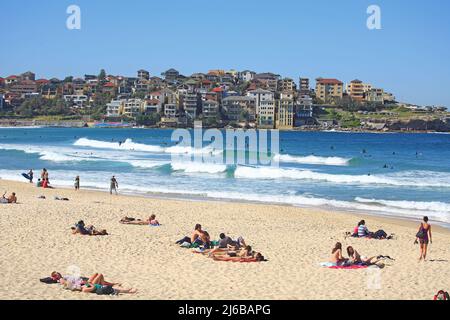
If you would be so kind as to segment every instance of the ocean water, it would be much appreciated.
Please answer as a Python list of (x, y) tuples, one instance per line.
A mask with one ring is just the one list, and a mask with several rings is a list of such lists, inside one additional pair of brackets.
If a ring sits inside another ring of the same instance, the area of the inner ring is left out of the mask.
[(108, 190), (110, 176), (116, 175), (122, 192), (202, 199), (219, 199), (274, 203), (306, 207), (320, 207), (418, 219), (425, 215), (434, 221), (445, 225), (450, 224), (450, 134), (381, 134), (326, 132), (279, 132), (280, 153), (270, 155), (279, 162), (279, 166), (209, 164), (186, 161), (172, 162), (172, 154), (187, 155), (221, 153), (205, 144), (201, 150), (180, 146), (171, 140), (172, 130), (144, 129), (39, 128), (0, 128), (0, 179), (27, 181), (20, 175), (32, 168), (38, 176), (42, 167), (49, 170), (51, 184), (58, 186), (73, 186), (75, 176), (80, 175), (82, 187)]

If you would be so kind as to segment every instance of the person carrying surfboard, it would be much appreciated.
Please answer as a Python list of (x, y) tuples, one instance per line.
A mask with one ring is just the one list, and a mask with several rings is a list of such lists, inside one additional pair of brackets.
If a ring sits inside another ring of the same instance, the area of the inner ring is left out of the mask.
[(32, 169), (30, 169), (30, 171), (28, 173), (30, 183), (33, 183), (33, 178), (34, 174)]

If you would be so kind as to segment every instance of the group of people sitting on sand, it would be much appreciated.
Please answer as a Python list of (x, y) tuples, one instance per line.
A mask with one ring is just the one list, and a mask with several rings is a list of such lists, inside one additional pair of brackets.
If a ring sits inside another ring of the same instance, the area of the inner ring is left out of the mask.
[(235, 240), (223, 233), (219, 234), (219, 241), (212, 241), (208, 232), (202, 229), (201, 225), (197, 224), (192, 233), (191, 238), (187, 236), (175, 242), (182, 247), (189, 248), (194, 248), (199, 253), (205, 254), (209, 257), (217, 261), (256, 262), (265, 261), (264, 257), (261, 253), (253, 251), (251, 246), (247, 245), (243, 237), (239, 237)]
[(48, 170), (44, 168), (43, 170), (42, 168), (40, 179), (39, 178), (36, 185), (37, 187), (48, 188), (52, 188), (50, 185), (49, 179), (49, 175)]
[(6, 197), (7, 192), (5, 192), (0, 199), (0, 204), (16, 204), (17, 202), (16, 192), (12, 192), (10, 196)]
[(370, 232), (367, 227), (366, 224), (365, 220), (361, 220), (358, 224), (354, 229), (353, 233), (346, 233), (346, 235), (351, 235), (352, 237), (359, 238), (365, 238), (382, 240), (386, 239), (388, 240), (393, 239), (394, 235), (393, 234), (389, 235), (383, 230), (379, 230), (375, 232)]
[(80, 220), (79, 222), (75, 224), (75, 226), (71, 228), (72, 232), (72, 234), (86, 235), (91, 236), (101, 236), (108, 235), (107, 231), (103, 229), (99, 230), (92, 225), (88, 226), (86, 226), (83, 220)]
[(57, 283), (61, 284), (63, 288), (68, 290), (75, 291), (79, 291), (85, 293), (95, 293), (98, 295), (117, 295), (123, 293), (133, 294), (137, 292), (137, 290), (133, 288), (126, 288), (122, 287), (120, 283), (115, 283), (106, 281), (103, 274), (96, 273), (89, 278), (78, 276), (67, 276), (63, 277), (60, 272), (51, 272), (51, 276), (46, 278), (40, 279), (41, 282), (49, 284), (53, 284)]
[(337, 242), (332, 250), (330, 259), (329, 263), (335, 266), (350, 266), (354, 265), (365, 266), (377, 265), (381, 261), (386, 259), (395, 260), (387, 256), (382, 256), (382, 255), (370, 257), (365, 256), (361, 255), (358, 251), (351, 246), (348, 246), (346, 250), (348, 257), (344, 257), (343, 252), (342, 243)]

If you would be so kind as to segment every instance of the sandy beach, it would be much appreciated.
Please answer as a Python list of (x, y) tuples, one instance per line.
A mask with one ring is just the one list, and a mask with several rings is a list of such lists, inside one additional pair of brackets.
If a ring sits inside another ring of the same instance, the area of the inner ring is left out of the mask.
[[(0, 205), (0, 225), (2, 232), (0, 238), (1, 261), (0, 299), (152, 299), (339, 299), (421, 299), (430, 300), (437, 291), (450, 289), (450, 231), (433, 225), (433, 242), (429, 249), (429, 261), (418, 263), (419, 247), (413, 244), (420, 221), (409, 221), (293, 207), (258, 204), (169, 200), (165, 199), (125, 196), (110, 196), (107, 192), (60, 189), (42, 189), (30, 184), (0, 180), (0, 190), (17, 193), (19, 204)], [(201, 223), (215, 240), (222, 231), (233, 237), (243, 236), (254, 249), (263, 253), (269, 261), (261, 263), (242, 263), (218, 262), (174, 245), (175, 241), (190, 233), (196, 223)], [(47, 285), (39, 282), (39, 278), (45, 277), (55, 270), (65, 274), (73, 266), (77, 266), (86, 277), (96, 272), (104, 273), (106, 278), (139, 289), (136, 295), (100, 296), (63, 290), (60, 285)], [(338, 270), (323, 268), (318, 264), (328, 260), (333, 246), (338, 240), (345, 246), (352, 245), (362, 254), (367, 256), (388, 255), (396, 259), (392, 262), (387, 261), (384, 269)], [(362, 217), (366, 219), (367, 225), (372, 232), (381, 229), (396, 235), (396, 239), (387, 241), (345, 238), (344, 233), (351, 230)], [(102, 237), (74, 236), (69, 228), (80, 219), (99, 228), (107, 229), (110, 235)], [(163, 226), (157, 227), (121, 225), (118, 221), (125, 216), (146, 218), (153, 212)], [(375, 276), (380, 280), (380, 288), (368, 285)], [(66, 197), (71, 201), (56, 201), (53, 196)], [(42, 194), (46, 199), (37, 199)]]

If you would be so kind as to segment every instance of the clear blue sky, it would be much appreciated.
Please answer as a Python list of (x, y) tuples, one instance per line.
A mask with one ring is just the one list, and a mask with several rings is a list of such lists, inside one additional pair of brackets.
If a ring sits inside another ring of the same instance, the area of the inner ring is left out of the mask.
[[(162, 1), (140, 0), (117, 1), (97, 0), (22, 0), (0, 2), (0, 24), (0, 77), (32, 70), (40, 77), (82, 76), (86, 73), (97, 74), (102, 67), (110, 74), (134, 75), (139, 68), (146, 68), (155, 76), (172, 66), (187, 75), (212, 69), (251, 69), (258, 72), (271, 71), (297, 79), (301, 75), (314, 79), (318, 77), (334, 77), (346, 82), (356, 78), (393, 92), (400, 101), (450, 106), (450, 0), (413, 1), (409, 0), (307, 0), (225, 0), (221, 1), (203, 0), (166, 0)], [(369, 31), (366, 27), (366, 8), (372, 4), (380, 5), (382, 12), (382, 30)], [(66, 27), (66, 9), (71, 4), (79, 5), (82, 11), (82, 29), (69, 31)]]

